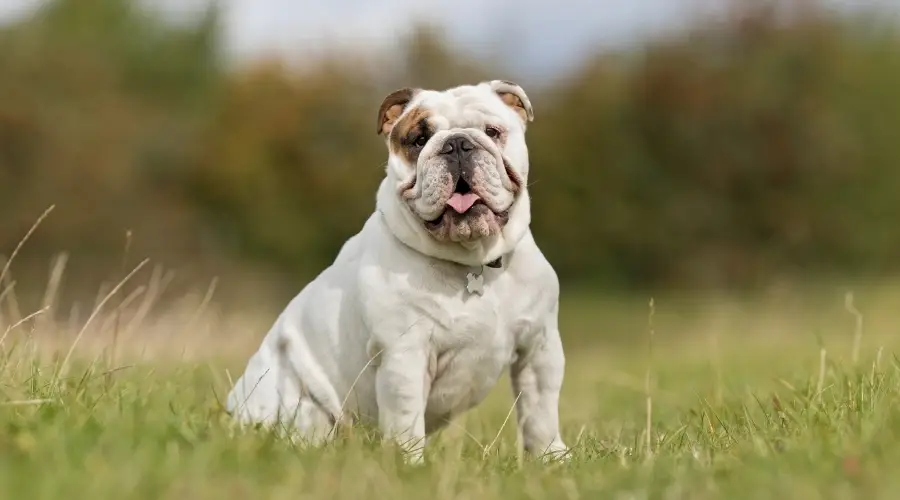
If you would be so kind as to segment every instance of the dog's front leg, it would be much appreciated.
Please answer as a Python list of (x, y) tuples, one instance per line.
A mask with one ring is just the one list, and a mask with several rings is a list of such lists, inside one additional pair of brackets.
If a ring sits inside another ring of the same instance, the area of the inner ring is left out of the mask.
[(517, 421), (524, 447), (527, 452), (547, 458), (563, 459), (567, 457), (567, 448), (560, 436), (558, 410), (559, 396), (563, 380), (565, 360), (559, 333), (554, 325), (543, 332), (541, 336), (530, 345), (521, 347), (510, 369), (512, 386), (516, 400)]
[(379, 364), (376, 374), (376, 392), (380, 429), (385, 437), (396, 441), (404, 451), (408, 463), (417, 464), (422, 463), (425, 440), (426, 379), (427, 355), (424, 348), (405, 346), (387, 349), (379, 355)]

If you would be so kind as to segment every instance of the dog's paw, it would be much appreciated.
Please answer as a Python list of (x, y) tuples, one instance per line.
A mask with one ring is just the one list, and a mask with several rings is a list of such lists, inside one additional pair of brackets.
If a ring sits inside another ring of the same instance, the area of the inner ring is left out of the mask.
[(540, 454), (540, 459), (547, 464), (555, 464), (553, 463), (562, 464), (567, 463), (571, 461), (571, 451), (563, 442), (554, 442), (544, 453)]
[(425, 438), (403, 440), (402, 438), (395, 438), (392, 444), (395, 446), (401, 457), (404, 465), (416, 467), (424, 465), (425, 461), (424, 455), (425, 453)]
[(422, 450), (414, 450), (403, 454), (403, 457), (405, 465), (413, 467), (420, 467), (425, 465), (424, 454)]

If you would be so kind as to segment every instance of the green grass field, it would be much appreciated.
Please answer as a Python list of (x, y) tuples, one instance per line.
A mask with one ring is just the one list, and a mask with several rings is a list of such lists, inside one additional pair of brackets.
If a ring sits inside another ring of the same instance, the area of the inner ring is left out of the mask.
[(842, 289), (793, 290), (750, 298), (715, 294), (656, 297), (651, 311), (648, 297), (614, 297), (573, 292), (564, 296), (561, 321), (568, 362), (561, 411), (564, 437), (574, 448), (571, 464), (542, 465), (518, 453), (511, 393), (504, 378), (489, 400), (442, 433), (428, 450), (426, 467), (406, 468), (396, 451), (360, 429), (350, 430), (325, 449), (301, 450), (262, 430), (239, 431), (222, 412), (220, 402), (274, 316), (237, 310), (221, 311), (198, 296), (154, 312), (151, 285), (118, 290), (95, 315), (56, 322), (49, 319), (52, 309), (29, 318), (7, 296), (0, 300), (2, 345), (0, 366), (0, 498), (141, 498), (152, 499), (235, 498), (505, 498), (625, 499), (738, 498), (894, 498), (900, 493), (900, 476), (891, 472), (900, 459), (900, 365), (895, 358), (898, 290), (875, 286), (857, 290), (855, 303), (863, 322), (846, 305)]

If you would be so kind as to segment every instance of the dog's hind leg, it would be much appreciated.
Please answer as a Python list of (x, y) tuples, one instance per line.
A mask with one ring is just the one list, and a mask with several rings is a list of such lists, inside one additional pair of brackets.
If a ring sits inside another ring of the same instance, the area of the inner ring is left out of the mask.
[(322, 444), (330, 435), (334, 426), (332, 416), (326, 412), (295, 378), (292, 370), (285, 371), (275, 368), (259, 374), (255, 371), (248, 372), (238, 380), (229, 396), (228, 411), (241, 425), (259, 425), (273, 430), (280, 435), (288, 437), (294, 442), (313, 445)]
[(313, 400), (307, 397), (301, 397), (291, 419), (283, 419), (283, 429), (291, 440), (298, 445), (314, 447), (322, 445), (334, 435), (334, 425), (329, 415)]
[(335, 403), (336, 396), (333, 389), (318, 366), (308, 357), (294, 351), (286, 343), (274, 349), (257, 352), (251, 359), (244, 374), (238, 380), (229, 395), (227, 411), (243, 425), (259, 425), (270, 428), (296, 441), (320, 444), (330, 436), (335, 425), (341, 418), (340, 405)]

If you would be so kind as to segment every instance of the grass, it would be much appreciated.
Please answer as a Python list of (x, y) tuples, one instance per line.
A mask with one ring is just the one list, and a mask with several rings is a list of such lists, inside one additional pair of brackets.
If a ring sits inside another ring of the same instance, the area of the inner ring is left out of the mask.
[[(195, 313), (163, 313), (120, 339), (119, 361), (112, 363), (109, 350), (113, 313), (97, 313), (93, 328), (42, 325), (48, 331), (31, 330), (39, 317), (21, 323), (6, 336), (0, 371), (0, 498), (17, 498), (207, 498), (890, 498), (900, 491), (900, 478), (890, 472), (900, 456), (897, 434), (900, 430), (900, 367), (892, 353), (889, 332), (866, 332), (860, 343), (861, 360), (852, 363), (855, 317), (838, 306), (851, 328), (837, 321), (817, 336), (802, 326), (818, 316), (796, 313), (796, 307), (745, 301), (724, 306), (721, 299), (667, 306), (661, 299), (655, 302), (653, 357), (648, 359), (649, 311), (638, 323), (627, 316), (647, 303), (579, 297), (562, 311), (569, 362), (561, 410), (565, 439), (575, 447), (571, 464), (544, 466), (519, 455), (513, 421), (504, 426), (513, 399), (505, 379), (486, 403), (444, 432), (429, 450), (427, 467), (405, 468), (393, 447), (383, 446), (366, 430), (354, 430), (322, 450), (300, 450), (264, 430), (238, 430), (223, 413), (220, 402), (262, 333), (267, 320), (244, 324), (210, 307), (199, 322)], [(733, 326), (769, 324), (749, 336)], [(69, 351), (73, 352), (67, 371), (59, 371)], [(648, 435), (647, 396), (653, 404)], [(81, 344), (72, 351), (71, 344), (81, 333)], [(178, 327), (190, 323), (194, 319), (191, 333)]]
[(486, 402), (437, 437), (427, 452), (427, 466), (406, 468), (395, 450), (364, 429), (351, 429), (323, 449), (303, 450), (265, 430), (238, 430), (221, 409), (221, 400), (274, 317), (249, 311), (221, 310), (206, 292), (154, 311), (163, 290), (161, 274), (124, 270), (122, 283), (99, 295), (89, 315), (63, 319), (54, 302), (60, 269), (51, 272), (50, 289), (35, 314), (24, 314), (7, 284), (0, 294), (0, 498), (377, 498), (564, 499), (847, 498), (895, 498), (900, 490), (900, 476), (891, 473), (900, 456), (900, 364), (896, 359), (899, 289), (864, 285), (849, 302), (838, 288), (821, 287), (739, 297), (725, 294), (671, 294), (653, 299), (572, 292), (563, 297), (561, 323), (569, 364), (560, 408), (564, 437), (574, 448), (570, 464), (544, 466), (519, 453), (513, 419), (507, 422), (513, 398), (505, 378)]

